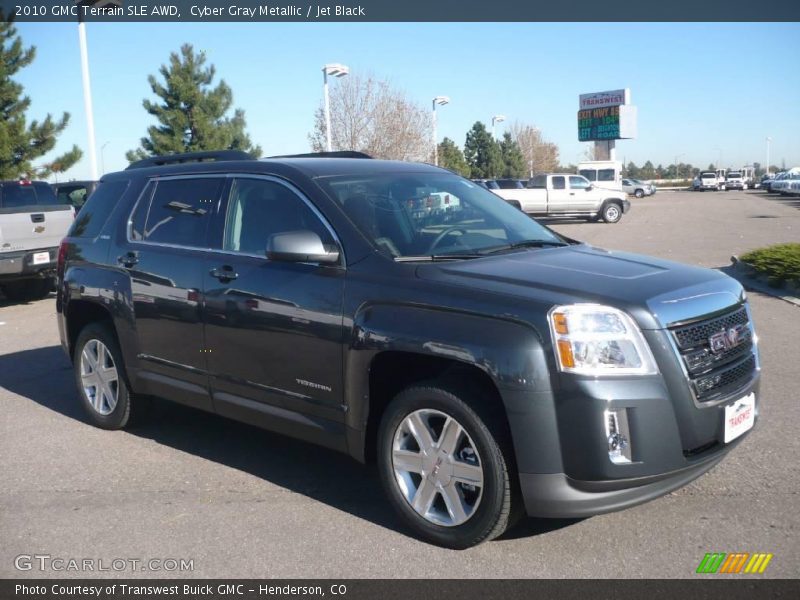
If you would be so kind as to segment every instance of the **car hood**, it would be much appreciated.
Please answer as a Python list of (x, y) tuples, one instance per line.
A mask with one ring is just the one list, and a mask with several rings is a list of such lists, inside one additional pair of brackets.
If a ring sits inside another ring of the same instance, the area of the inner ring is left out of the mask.
[(417, 276), (422, 279), (526, 298), (545, 303), (589, 302), (606, 304), (628, 311), (644, 329), (656, 329), (722, 310), (743, 301), (744, 293), (740, 283), (717, 271), (631, 253), (610, 251), (581, 244), (568, 247), (524, 250), (485, 258), (454, 262), (426, 264), (418, 267)]

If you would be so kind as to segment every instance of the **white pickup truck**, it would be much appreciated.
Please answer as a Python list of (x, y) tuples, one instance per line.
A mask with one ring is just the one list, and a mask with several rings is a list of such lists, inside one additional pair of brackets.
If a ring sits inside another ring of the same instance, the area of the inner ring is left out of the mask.
[(74, 210), (67, 200), (59, 200), (50, 185), (44, 182), (33, 182), (25, 180), (2, 180), (0, 184), (0, 287), (8, 299), (23, 301), (44, 297), (53, 289), (59, 244), (74, 220)]
[(571, 174), (541, 174), (532, 178), (524, 189), (498, 189), (492, 191), (527, 214), (545, 216), (582, 217), (593, 221), (601, 218), (608, 223), (617, 223), (630, 207), (630, 203), (625, 193), (619, 190), (608, 189), (593, 184), (583, 176)]

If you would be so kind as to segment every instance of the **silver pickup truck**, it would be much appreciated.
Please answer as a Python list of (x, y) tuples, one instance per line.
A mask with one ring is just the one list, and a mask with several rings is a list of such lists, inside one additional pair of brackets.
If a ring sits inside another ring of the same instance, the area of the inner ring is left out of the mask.
[(527, 214), (546, 216), (581, 217), (596, 220), (601, 218), (608, 223), (616, 223), (631, 206), (626, 194), (619, 190), (607, 189), (591, 183), (583, 176), (571, 174), (541, 174), (532, 178), (524, 189), (497, 189), (492, 191)]
[(6, 180), (0, 182), (0, 288), (9, 300), (30, 300), (46, 296), (53, 288), (59, 244), (74, 220), (74, 209), (68, 202), (59, 201), (49, 184), (40, 182)]

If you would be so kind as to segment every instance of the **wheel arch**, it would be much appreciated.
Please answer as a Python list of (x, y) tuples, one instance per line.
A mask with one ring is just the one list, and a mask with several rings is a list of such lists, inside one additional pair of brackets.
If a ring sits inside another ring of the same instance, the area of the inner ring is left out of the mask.
[[(561, 465), (557, 427), (546, 348), (537, 331), (531, 326), (505, 319), (437, 309), (402, 306), (374, 305), (360, 310), (355, 319), (353, 341), (346, 351), (345, 369), (348, 451), (357, 461), (368, 462), (374, 455), (376, 434), (384, 408), (398, 392), (412, 384), (435, 379), (445, 382), (455, 390), (477, 391), (500, 410), (510, 431), (519, 468), (530, 470), (556, 468)], [(532, 446), (542, 448), (541, 452), (529, 452)], [(526, 461), (518, 460), (521, 454), (525, 455)]]

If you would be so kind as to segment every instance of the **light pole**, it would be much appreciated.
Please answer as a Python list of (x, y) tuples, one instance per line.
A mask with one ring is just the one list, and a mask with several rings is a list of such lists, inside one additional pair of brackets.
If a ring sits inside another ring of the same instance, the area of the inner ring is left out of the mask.
[(716, 165), (716, 170), (722, 169), (721, 165), (722, 161), (722, 149), (718, 147), (716, 147), (712, 150), (716, 150), (718, 154), (718, 162)]
[(770, 172), (770, 144), (772, 140), (771, 136), (767, 136), (766, 139), (767, 158), (766, 171), (767, 176), (769, 176)]
[(328, 83), (328, 75), (339, 78), (346, 76), (349, 72), (349, 67), (338, 63), (325, 64), (323, 68), (324, 90), (324, 106), (326, 126), (326, 147), (328, 152), (332, 151), (331, 121), (330, 112), (330, 105)]
[(685, 153), (684, 153), (678, 155), (677, 156), (676, 154), (674, 162), (676, 169), (676, 173), (678, 180), (680, 177), (679, 163), (678, 162), (679, 158), (685, 155)]
[(506, 117), (503, 115), (496, 115), (492, 117), (492, 139), (496, 141), (495, 128), (496, 123), (499, 123), (505, 121)]
[(88, 55), (85, 27), (85, 23), (79, 16), (78, 27), (81, 67), (84, 101), (84, 107), (86, 115), (90, 169), (92, 179), (97, 181), (98, 177), (94, 123), (89, 72)]
[(105, 175), (104, 160), (104, 150), (106, 146), (111, 142), (109, 141), (105, 141), (107, 142), (103, 143), (100, 149), (101, 171), (101, 175)]
[(446, 96), (437, 96), (432, 99), (432, 123), (433, 135), (434, 157), (434, 165), (438, 167), (438, 149), (437, 128), (436, 105), (443, 106), (449, 103), (450, 99)]

